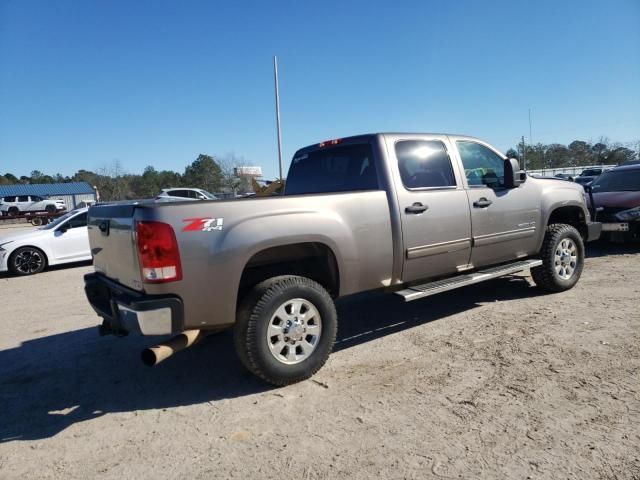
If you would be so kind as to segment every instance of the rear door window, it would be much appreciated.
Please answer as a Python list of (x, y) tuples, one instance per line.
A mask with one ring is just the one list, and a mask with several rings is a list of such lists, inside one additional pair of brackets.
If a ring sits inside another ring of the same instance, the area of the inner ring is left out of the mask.
[(87, 213), (85, 212), (74, 217), (68, 221), (68, 224), (69, 228), (87, 227)]
[(185, 198), (189, 198), (189, 192), (186, 190), (172, 190), (168, 192), (170, 194), (168, 195)]
[(379, 190), (377, 174), (371, 146), (367, 144), (351, 145), (323, 148), (309, 152), (296, 154), (292, 161), (287, 178), (285, 188), (285, 195), (373, 190)]
[(410, 140), (396, 142), (395, 149), (400, 173), (404, 186), (409, 189), (432, 188), (455, 187), (456, 183), (452, 165), (444, 144), (440, 141)]

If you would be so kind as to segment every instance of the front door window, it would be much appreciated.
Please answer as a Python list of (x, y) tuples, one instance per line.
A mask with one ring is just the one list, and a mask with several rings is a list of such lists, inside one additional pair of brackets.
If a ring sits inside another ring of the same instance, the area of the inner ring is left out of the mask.
[(458, 141), (457, 145), (466, 175), (468, 185), (472, 187), (485, 186), (491, 188), (499, 188), (504, 187), (504, 161), (502, 157), (483, 145), (474, 142), (466, 141)]

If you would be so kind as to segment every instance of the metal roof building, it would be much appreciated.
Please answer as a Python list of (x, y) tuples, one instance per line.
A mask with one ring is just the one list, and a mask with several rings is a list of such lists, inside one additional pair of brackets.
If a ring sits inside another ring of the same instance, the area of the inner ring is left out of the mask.
[(70, 183), (34, 184), (0, 185), (0, 197), (13, 196), (35, 195), (47, 198), (64, 200), (68, 210), (78, 207), (81, 202), (96, 201), (96, 192), (87, 182), (74, 182)]

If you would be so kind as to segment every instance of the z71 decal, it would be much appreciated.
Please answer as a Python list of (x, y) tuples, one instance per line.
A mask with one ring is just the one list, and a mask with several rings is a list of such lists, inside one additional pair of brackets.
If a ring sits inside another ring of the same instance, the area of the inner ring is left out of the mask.
[(182, 229), (182, 232), (195, 231), (209, 232), (216, 230), (221, 231), (223, 228), (223, 218), (191, 218), (187, 219), (183, 219), (183, 222), (191, 222)]

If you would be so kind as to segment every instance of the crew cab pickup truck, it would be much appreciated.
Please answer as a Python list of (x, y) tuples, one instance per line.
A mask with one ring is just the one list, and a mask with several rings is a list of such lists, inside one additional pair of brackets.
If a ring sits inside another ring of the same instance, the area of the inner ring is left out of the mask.
[(233, 327), (236, 351), (244, 366), (263, 379), (279, 386), (309, 378), (326, 362), (338, 331), (334, 298), (381, 288), (410, 302), (439, 292), (530, 269), (533, 280), (542, 289), (558, 292), (572, 288), (582, 274), (585, 242), (599, 237), (601, 225), (590, 221), (582, 187), (567, 181), (527, 177), (515, 159), (508, 159), (486, 142), (455, 134), (368, 134), (322, 142), (297, 151), (292, 159), (283, 195), (242, 199), (194, 202), (107, 204), (94, 206), (89, 209), (89, 236), (96, 272), (85, 277), (85, 292), (96, 313), (103, 318), (102, 334), (179, 335), (143, 352), (144, 363), (154, 364), (212, 332)]

